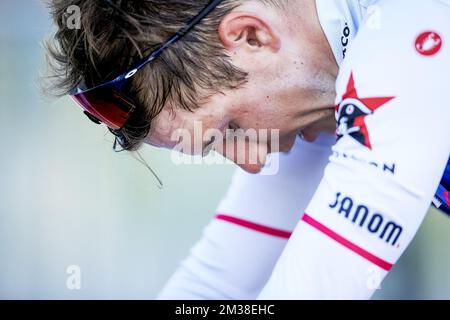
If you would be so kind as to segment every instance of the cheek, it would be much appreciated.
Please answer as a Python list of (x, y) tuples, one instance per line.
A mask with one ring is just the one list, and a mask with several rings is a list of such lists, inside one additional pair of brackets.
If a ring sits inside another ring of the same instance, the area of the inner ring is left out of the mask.
[(281, 129), (285, 126), (284, 121), (286, 110), (283, 88), (277, 87), (277, 79), (267, 80), (267, 77), (265, 80), (257, 79), (249, 83), (248, 86), (236, 101), (239, 101), (235, 107), (234, 113), (238, 115), (241, 121), (240, 125), (251, 128), (277, 129)]
[(275, 129), (280, 130), (280, 134), (282, 135), (287, 133), (292, 125), (292, 120), (282, 112), (276, 104), (269, 97), (258, 101), (253, 100), (253, 104), (248, 104), (242, 105), (241, 110), (235, 113), (239, 115), (235, 119), (236, 124), (243, 129)]

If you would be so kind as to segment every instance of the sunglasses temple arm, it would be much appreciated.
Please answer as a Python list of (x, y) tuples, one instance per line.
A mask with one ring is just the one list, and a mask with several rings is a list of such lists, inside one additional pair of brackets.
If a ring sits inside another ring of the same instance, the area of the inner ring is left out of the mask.
[(178, 32), (168, 39), (148, 57), (133, 68), (132, 71), (133, 75), (147, 64), (156, 58), (159, 57), (164, 50), (178, 41), (182, 38), (203, 19), (224, 0), (214, 0), (206, 7), (194, 18), (183, 28), (178, 31)]

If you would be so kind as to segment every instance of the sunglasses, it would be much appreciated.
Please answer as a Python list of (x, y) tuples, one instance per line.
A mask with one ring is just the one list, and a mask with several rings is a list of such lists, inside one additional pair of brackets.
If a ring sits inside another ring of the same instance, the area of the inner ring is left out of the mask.
[(90, 120), (98, 124), (103, 123), (110, 128), (116, 130), (123, 128), (123, 127), (137, 108), (137, 104), (130, 98), (125, 95), (123, 91), (128, 80), (133, 77), (136, 73), (149, 63), (158, 57), (169, 47), (181, 39), (204, 18), (220, 4), (223, 0), (213, 0), (196, 16), (185, 26), (179, 30), (146, 57), (134, 65), (134, 67), (118, 76), (112, 80), (105, 82), (93, 88), (86, 88), (84, 81), (69, 93), (70, 97), (81, 107)]

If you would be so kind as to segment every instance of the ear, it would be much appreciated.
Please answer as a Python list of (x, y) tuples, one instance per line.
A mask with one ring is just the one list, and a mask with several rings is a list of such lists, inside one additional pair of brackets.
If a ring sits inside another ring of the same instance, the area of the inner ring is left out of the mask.
[(281, 42), (279, 37), (272, 28), (269, 22), (254, 13), (239, 11), (228, 13), (221, 21), (219, 28), (219, 36), (225, 48), (231, 51), (238, 49), (253, 51), (268, 50), (275, 52), (279, 50), (281, 46)]

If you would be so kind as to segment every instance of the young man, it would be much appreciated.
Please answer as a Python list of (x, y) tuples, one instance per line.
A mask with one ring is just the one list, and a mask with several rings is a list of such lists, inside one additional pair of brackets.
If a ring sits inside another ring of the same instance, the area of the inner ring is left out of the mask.
[[(319, 0), (165, 1), (80, 1), (53, 1), (53, 12), (59, 27), (57, 38), (60, 48), (50, 50), (57, 63), (61, 88), (70, 93), (93, 121), (106, 123), (124, 149), (134, 150), (144, 142), (158, 147), (175, 148), (180, 141), (173, 138), (180, 129), (194, 134), (196, 124), (201, 123), (201, 130), (254, 129), (279, 130), (279, 140), (248, 139), (231, 150), (225, 133), (223, 141), (205, 140), (202, 145), (183, 148), (191, 153), (203, 152), (212, 143), (220, 145), (217, 150), (252, 174), (261, 172), (268, 154), (275, 151), (291, 152), (298, 135), (313, 145), (300, 142), (291, 154), (282, 156), (279, 173), (273, 177), (254, 176), (238, 173), (216, 219), (161, 294), (160, 298), (369, 298), (412, 240), (425, 215), (437, 189), (435, 204), (447, 210), (450, 203), (447, 174), (442, 179), (450, 153), (450, 98), (445, 89), (450, 79), (450, 0), (410, 1)], [(82, 17), (80, 30), (68, 29), (61, 17), (69, 5), (78, 5)], [(259, 156), (256, 162), (240, 162), (238, 157), (256, 152)], [(334, 133), (337, 129), (338, 139), (330, 152), (330, 137), (318, 135)]]

